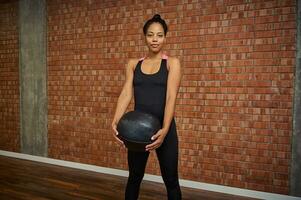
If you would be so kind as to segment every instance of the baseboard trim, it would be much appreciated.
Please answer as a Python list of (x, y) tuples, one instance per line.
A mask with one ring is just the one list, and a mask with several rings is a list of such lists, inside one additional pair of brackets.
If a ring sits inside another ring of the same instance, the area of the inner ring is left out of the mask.
[[(184, 187), (199, 189), (216, 192), (247, 197), (263, 199), (268, 200), (301, 200), (301, 197), (295, 197), (291, 196), (272, 193), (264, 192), (257, 191), (232, 187), (205, 183), (193, 181), (188, 180), (180, 179), (180, 185)], [(13, 152), (0, 150), (0, 155), (5, 156), (28, 160), (34, 161), (56, 165), (61, 166), (79, 169), (91, 171), (108, 174), (121, 176), (126, 177), (128, 176), (128, 171), (124, 170), (115, 169), (111, 168), (101, 167), (93, 165), (78, 163), (74, 162), (55, 159), (43, 157), (30, 155), (26, 154)], [(163, 183), (162, 177), (157, 175), (145, 174), (144, 179), (145, 180)]]

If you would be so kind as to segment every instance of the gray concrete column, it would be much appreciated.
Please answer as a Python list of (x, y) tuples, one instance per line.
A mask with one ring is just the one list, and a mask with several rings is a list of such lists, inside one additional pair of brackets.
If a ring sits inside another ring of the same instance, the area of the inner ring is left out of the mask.
[(297, 0), (297, 13), (296, 22), (297, 26), (296, 53), (296, 68), (295, 75), (294, 96), (294, 100), (293, 121), (293, 125), (292, 148), (292, 159), (291, 164), (290, 187), (290, 195), (295, 196), (301, 196), (301, 0)]
[(21, 153), (24, 153), (41, 156), (47, 156), (47, 81), (46, 48), (47, 42), (46, 33), (46, 0), (19, 0), (19, 58), (20, 90), (20, 119), (21, 141)]

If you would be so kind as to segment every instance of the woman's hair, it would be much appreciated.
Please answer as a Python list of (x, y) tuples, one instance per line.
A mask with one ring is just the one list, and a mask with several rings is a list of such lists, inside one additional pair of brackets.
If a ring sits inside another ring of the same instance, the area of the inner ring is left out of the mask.
[(160, 23), (162, 26), (164, 30), (164, 35), (166, 35), (168, 30), (167, 24), (166, 23), (164, 19), (163, 20), (159, 14), (156, 14), (144, 24), (143, 31), (144, 35), (146, 35), (148, 29), (151, 24), (156, 23)]

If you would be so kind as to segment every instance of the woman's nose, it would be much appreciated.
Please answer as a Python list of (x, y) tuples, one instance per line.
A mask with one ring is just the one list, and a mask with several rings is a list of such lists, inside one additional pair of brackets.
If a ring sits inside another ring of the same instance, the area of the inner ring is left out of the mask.
[(155, 35), (152, 40), (155, 41), (157, 41), (157, 37)]

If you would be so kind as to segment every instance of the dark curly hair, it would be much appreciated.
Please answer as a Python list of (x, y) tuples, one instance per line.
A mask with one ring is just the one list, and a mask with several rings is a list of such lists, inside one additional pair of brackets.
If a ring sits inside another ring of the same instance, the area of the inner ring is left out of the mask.
[(146, 22), (143, 27), (143, 32), (145, 36), (146, 34), (148, 29), (151, 24), (156, 23), (160, 23), (162, 26), (164, 30), (164, 35), (166, 35), (168, 31), (168, 28), (166, 23), (164, 19), (163, 20), (159, 14), (155, 14), (152, 18), (147, 21)]

